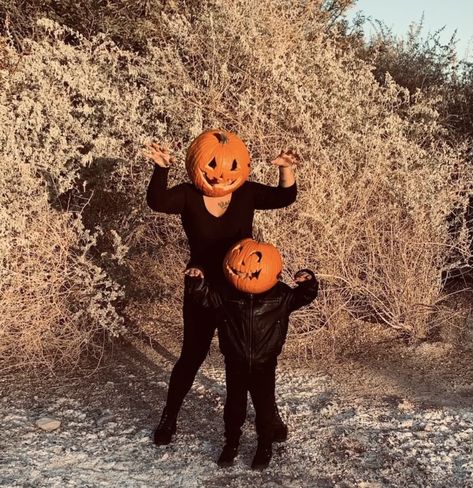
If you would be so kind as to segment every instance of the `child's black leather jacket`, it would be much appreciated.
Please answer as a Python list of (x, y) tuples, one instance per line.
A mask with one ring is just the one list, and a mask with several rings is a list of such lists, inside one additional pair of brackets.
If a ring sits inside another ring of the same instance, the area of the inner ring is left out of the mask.
[(311, 302), (316, 298), (318, 291), (318, 282), (313, 272), (305, 269), (313, 278), (300, 283), (294, 289), (280, 281), (267, 292), (256, 294), (242, 293), (230, 286), (217, 289), (211, 286), (203, 279), (186, 276), (186, 292), (193, 301), (207, 307), (214, 308), (220, 316), (218, 329), (220, 349), (227, 361), (238, 362), (250, 367), (273, 360), (280, 354), (286, 338), (288, 327), (288, 320), (291, 312)]

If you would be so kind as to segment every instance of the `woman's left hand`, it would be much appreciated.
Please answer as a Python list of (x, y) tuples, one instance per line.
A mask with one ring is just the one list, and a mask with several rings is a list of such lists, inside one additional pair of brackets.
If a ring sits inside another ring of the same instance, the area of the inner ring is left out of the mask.
[(297, 272), (294, 277), (294, 281), (297, 283), (299, 283), (310, 280), (312, 279), (312, 275), (309, 273), (303, 270), (301, 270)]
[(288, 151), (282, 151), (275, 159), (271, 161), (271, 165), (272, 164), (281, 168), (297, 166), (300, 162), (300, 156), (296, 152), (291, 149), (286, 150)]

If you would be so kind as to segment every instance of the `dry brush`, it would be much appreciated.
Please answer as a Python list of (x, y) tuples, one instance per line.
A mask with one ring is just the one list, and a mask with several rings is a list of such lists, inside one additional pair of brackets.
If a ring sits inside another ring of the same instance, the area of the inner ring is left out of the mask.
[(332, 334), (339, 328), (349, 341), (369, 319), (412, 338), (428, 338), (433, 315), (441, 309), (445, 316), (443, 277), (448, 270), (465, 264), (470, 256), (465, 216), (472, 181), (462, 146), (449, 147), (432, 100), (410, 94), (387, 77), (383, 86), (374, 79), (371, 66), (357, 57), (316, 1), (306, 4), (274, 0), (257, 5), (247, 0), (232, 2), (217, 0), (203, 3), (171, 3), (160, 12), (159, 32), (141, 56), (116, 46), (105, 36), (86, 38), (45, 18), (38, 23), (43, 32), (21, 55), (10, 46), (1, 73), (0, 133), (2, 180), (2, 299), (9, 305), (0, 309), (2, 351), (23, 351), (55, 361), (64, 347), (79, 351), (101, 331), (120, 333), (123, 319), (157, 339), (179, 336), (182, 274), (187, 248), (178, 218), (155, 214), (146, 207), (144, 196), (152, 168), (138, 152), (144, 143), (156, 138), (171, 145), (181, 163), (171, 172), (171, 184), (186, 179), (183, 163), (185, 150), (192, 138), (208, 127), (221, 127), (237, 132), (248, 144), (253, 158), (253, 179), (275, 185), (278, 177), (266, 161), (290, 145), (302, 154), (303, 162), (298, 171), (299, 196), (295, 205), (283, 210), (256, 214), (255, 235), (279, 246), (286, 261), (285, 280), (301, 266), (315, 268), (323, 284), (318, 302), (295, 316), (290, 339), (291, 352), (315, 351), (319, 334)]

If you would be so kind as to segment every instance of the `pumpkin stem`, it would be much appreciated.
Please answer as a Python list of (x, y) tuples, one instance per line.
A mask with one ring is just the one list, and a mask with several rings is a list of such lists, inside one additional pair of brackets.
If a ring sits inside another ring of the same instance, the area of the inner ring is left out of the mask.
[(228, 143), (228, 137), (222, 132), (218, 132), (214, 134), (217, 139), (218, 139), (219, 143), (224, 144)]

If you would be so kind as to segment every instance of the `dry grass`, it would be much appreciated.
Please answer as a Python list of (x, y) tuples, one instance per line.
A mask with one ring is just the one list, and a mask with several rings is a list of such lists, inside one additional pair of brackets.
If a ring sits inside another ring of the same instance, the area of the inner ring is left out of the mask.
[[(207, 127), (222, 127), (237, 132), (249, 145), (253, 160), (253, 179), (274, 184), (278, 177), (266, 161), (290, 145), (302, 154), (303, 164), (298, 171), (299, 193), (297, 204), (280, 211), (258, 212), (255, 221), (256, 234), (280, 247), (286, 262), (286, 281), (299, 267), (314, 267), (323, 282), (318, 302), (295, 316), (288, 350), (305, 357), (320, 348), (319, 337), (341, 337), (348, 345), (366, 321), (375, 321), (387, 328), (415, 340), (429, 337), (434, 316), (454, 314), (444, 296), (442, 278), (447, 270), (465, 264), (470, 256), (465, 217), (472, 181), (462, 146), (449, 147), (432, 99), (411, 95), (387, 77), (385, 85), (378, 85), (368, 64), (357, 57), (317, 2), (298, 6), (279, 0), (257, 4), (248, 0), (229, 2), (217, 0), (208, 3), (176, 4), (160, 12), (159, 39), (148, 45), (146, 54), (138, 55), (115, 46), (106, 35), (88, 39), (45, 19), (38, 24), (34, 41), (24, 41), (28, 48), (22, 55), (7, 46), (9, 62), (1, 70), (0, 112), (2, 171), (7, 174), (2, 205), (13, 200), (18, 205), (5, 216), (2, 240), (5, 276), (28, 256), (29, 283), (46, 283), (47, 249), (54, 234), (63, 252), (51, 269), (62, 270), (67, 261), (70, 273), (59, 274), (51, 287), (34, 286), (39, 295), (24, 301), (21, 312), (9, 312), (24, 317), (11, 329), (2, 325), (2, 350), (13, 351), (17, 335), (28, 329), (29, 342), (40, 344), (39, 352), (57, 343), (43, 329), (55, 335), (72, 304), (98, 299), (104, 317), (89, 315), (80, 322), (67, 322), (82, 338), (69, 340), (77, 354), (100, 328), (118, 333), (123, 315), (140, 328), (139, 305), (156, 308), (155, 339), (179, 334), (182, 273), (187, 252), (179, 219), (154, 214), (146, 207), (144, 196), (152, 167), (139, 156), (141, 144), (155, 138), (171, 144), (180, 162), (191, 139)], [(87, 246), (81, 262), (70, 249), (84, 241), (85, 229), (69, 225), (71, 212), (77, 209), (101, 239)], [(62, 229), (38, 241), (25, 226), (13, 231), (20, 218)], [(2, 285), (11, 307), (23, 284), (7, 279)], [(36, 321), (37, 329), (27, 328), (27, 316), (36, 314), (51, 298), (54, 304)], [(17, 161), (30, 169), (30, 180), (17, 182), (15, 175)], [(171, 172), (171, 184), (186, 179), (183, 163)], [(100, 278), (83, 280), (79, 271), (84, 264)], [(126, 291), (125, 309), (116, 307), (120, 284)], [(20, 202), (27, 197), (32, 209), (22, 213)], [(24, 240), (23, 248), (12, 245), (19, 234)], [(103, 163), (113, 157), (112, 166)]]
[[(121, 296), (121, 291), (117, 285), (108, 279), (104, 272), (88, 260), (88, 251), (95, 242), (95, 236), (84, 230), (80, 218), (50, 208), (47, 200), (36, 198), (30, 207), (25, 206), (25, 200), (15, 202), (2, 212), (3, 221), (2, 232), (0, 298), (0, 371), (21, 367), (26, 369), (45, 367), (53, 369), (59, 367), (74, 368), (78, 363), (82, 354), (88, 352), (100, 356), (107, 332), (117, 334), (121, 320), (109, 302)], [(30, 173), (30, 167), (19, 167), (22, 176), (15, 182), (20, 186), (28, 182), (33, 189), (35, 180)], [(115, 323), (115, 329), (107, 330), (111, 323)]]

